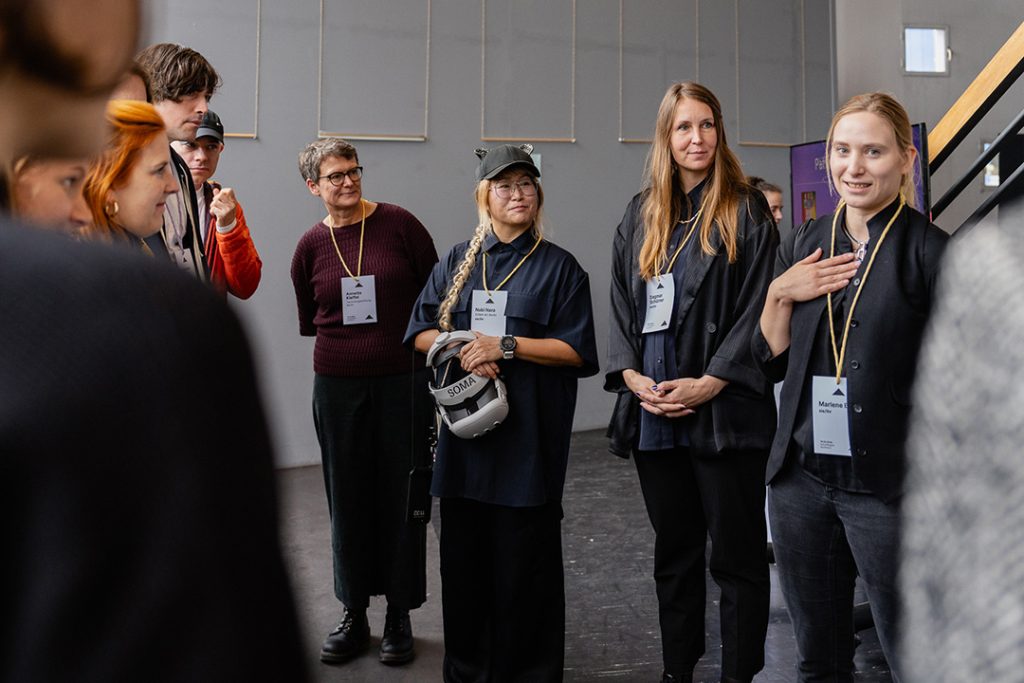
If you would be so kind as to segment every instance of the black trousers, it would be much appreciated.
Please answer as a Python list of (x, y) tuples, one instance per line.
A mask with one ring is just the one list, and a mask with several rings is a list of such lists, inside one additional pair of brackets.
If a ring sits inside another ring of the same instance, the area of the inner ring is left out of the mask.
[(672, 450), (637, 452), (635, 462), (649, 517), (656, 533), (654, 577), (657, 591), (665, 671), (677, 675), (689, 675), (705, 650), (705, 552), (708, 534), (711, 538), (710, 574), (721, 589), (722, 676), (749, 681), (764, 665), (764, 644), (769, 614), (770, 582), (766, 555), (765, 484), (766, 451), (731, 451), (704, 457), (695, 456), (687, 447)]
[(456, 498), (442, 498), (440, 503), (441, 521), (440, 552), (445, 649), (443, 674), (446, 683), (501, 683), (517, 681), (540, 683), (562, 680), (564, 657), (565, 605), (560, 526), (562, 515), (561, 504), (556, 502), (537, 507), (513, 508)]
[(426, 597), (426, 549), (425, 523), (407, 521), (406, 506), (410, 471), (415, 461), (429, 462), (428, 427), (431, 414), (430, 399), (426, 391), (426, 374), (411, 373), (381, 377), (333, 377), (317, 375), (314, 380), (313, 413), (322, 455), (324, 479), (331, 521), (335, 595), (347, 608), (366, 609), (371, 595), (386, 595), (389, 604), (406, 610), (421, 606)]

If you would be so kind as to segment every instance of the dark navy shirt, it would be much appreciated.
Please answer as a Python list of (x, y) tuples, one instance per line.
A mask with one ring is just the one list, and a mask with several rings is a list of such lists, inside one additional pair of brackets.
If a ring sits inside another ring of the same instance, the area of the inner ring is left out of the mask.
[[(679, 378), (680, 374), (676, 362), (676, 347), (675, 340), (678, 322), (677, 317), (680, 294), (683, 290), (685, 252), (699, 247), (699, 224), (673, 265), (671, 273), (674, 283), (673, 311), (669, 327), (664, 330), (641, 335), (643, 374), (658, 383), (666, 380)], [(671, 449), (690, 445), (685, 422), (686, 418), (671, 418), (658, 416), (641, 409), (640, 414), (640, 435), (638, 449), (646, 451)], [(689, 206), (685, 210), (685, 217), (674, 228), (669, 241), (667, 253), (670, 260), (681, 242), (694, 226), (691, 220), (700, 204), (706, 179), (688, 193)], [(645, 310), (641, 312), (640, 320), (644, 320)]]
[[(443, 427), (439, 437), (431, 494), (438, 497), (461, 497), (494, 504), (518, 507), (533, 506), (561, 500), (577, 393), (578, 378), (597, 374), (598, 366), (588, 275), (569, 252), (544, 240), (501, 289), (508, 292), (506, 333), (517, 337), (559, 339), (570, 345), (585, 361), (582, 367), (549, 367), (518, 359), (498, 361), (508, 393), (509, 415), (495, 430), (475, 439), (459, 439)], [(454, 246), (436, 265), (414, 308), (406, 334), (407, 345), (423, 330), (437, 329), (437, 312), (469, 244), (465, 242)], [(528, 231), (506, 245), (489, 233), (482, 246), (487, 253), (488, 282), (492, 287), (504, 279), (536, 243), (536, 237)], [(482, 289), (481, 252), (451, 314), (454, 329), (470, 330), (472, 290)]]

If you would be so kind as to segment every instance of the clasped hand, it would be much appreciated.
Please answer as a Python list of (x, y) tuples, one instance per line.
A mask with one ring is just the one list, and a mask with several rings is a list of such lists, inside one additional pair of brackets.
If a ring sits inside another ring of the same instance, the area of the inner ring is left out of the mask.
[(676, 418), (694, 414), (695, 408), (713, 399), (728, 383), (714, 376), (706, 375), (699, 378), (681, 378), (663, 381), (659, 383), (633, 370), (625, 370), (622, 375), (627, 386), (640, 400), (641, 407), (649, 413), (670, 418)]
[(503, 358), (503, 352), (500, 347), (500, 338), (495, 336), (487, 336), (475, 331), (476, 339), (463, 346), (460, 352), (460, 362), (463, 370), (487, 378), (496, 379), (500, 372), (497, 361)]

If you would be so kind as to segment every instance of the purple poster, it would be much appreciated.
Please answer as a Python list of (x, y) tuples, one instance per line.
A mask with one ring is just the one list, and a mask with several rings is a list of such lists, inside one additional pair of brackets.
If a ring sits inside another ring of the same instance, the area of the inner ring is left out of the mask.
[[(823, 140), (791, 146), (791, 194), (792, 223), (794, 227), (802, 225), (806, 221), (831, 213), (837, 205), (839, 197), (829, 186), (825, 162), (826, 144)], [(927, 140), (924, 122), (912, 126), (913, 142), (918, 151), (918, 157), (922, 171), (916, 179), (918, 205), (923, 213), (929, 214), (930, 206), (929, 185), (927, 175)]]

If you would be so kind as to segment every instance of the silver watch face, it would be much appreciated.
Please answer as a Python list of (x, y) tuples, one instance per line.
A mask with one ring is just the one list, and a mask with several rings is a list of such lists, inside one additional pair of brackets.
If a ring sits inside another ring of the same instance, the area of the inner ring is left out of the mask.
[(515, 338), (511, 336), (503, 336), (500, 341), (500, 348), (507, 353), (514, 350), (516, 346)]

